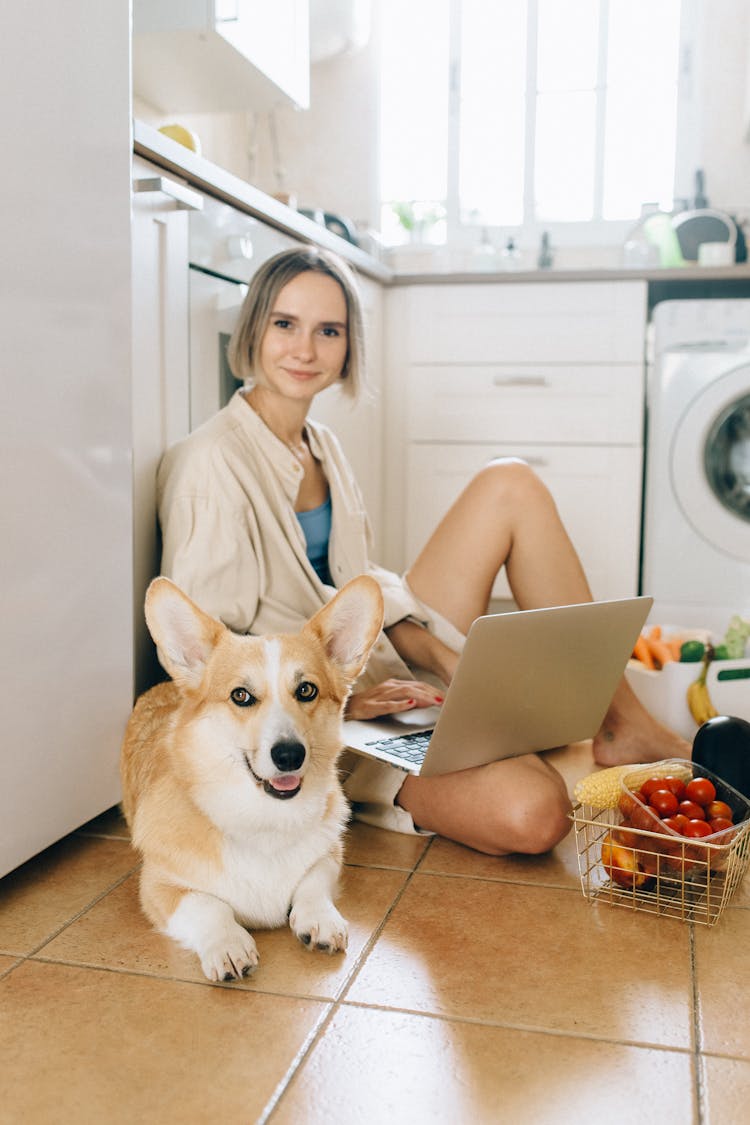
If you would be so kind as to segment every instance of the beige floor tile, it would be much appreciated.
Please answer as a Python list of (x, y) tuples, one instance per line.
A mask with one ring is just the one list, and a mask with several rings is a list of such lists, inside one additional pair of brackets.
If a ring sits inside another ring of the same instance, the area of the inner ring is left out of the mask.
[(704, 1057), (704, 1112), (703, 1125), (736, 1125), (748, 1119), (750, 1102), (750, 1062), (731, 1059)]
[(735, 1056), (750, 1061), (750, 1019), (744, 999), (750, 992), (750, 962), (747, 951), (750, 944), (750, 911), (745, 909), (727, 909), (713, 928), (696, 927), (696, 976), (700, 1008), (701, 1048), (706, 1051)]
[[(347, 954), (326, 955), (303, 947), (287, 927), (272, 931), (253, 931), (260, 955), (260, 965), (253, 977), (231, 986), (247, 990), (330, 998), (335, 997), (352, 974), (365, 947), (384, 918), (407, 878), (407, 873), (399, 871), (348, 867), (344, 871), (338, 904), (350, 927)], [(206, 982), (196, 955), (181, 948), (170, 939), (154, 931), (142, 913), (138, 901), (138, 880), (135, 874), (106, 896), (76, 922), (38, 952), (38, 958), (135, 971), (183, 980)]]
[(0, 1100), (2, 1119), (9, 1122), (107, 1122), (111, 1125), (155, 1125), (221, 1123), (244, 1125), (256, 1121), (298, 1051), (327, 1009), (316, 1001), (274, 997), (65, 966), (27, 962), (0, 982)]
[(275, 1125), (400, 1125), (451, 1125), (518, 1122), (543, 1125), (607, 1121), (662, 1125), (666, 1120), (688, 1124), (694, 1118), (691, 1060), (688, 1054), (550, 1035), (509, 1031), (505, 1029), (345, 1006), (338, 1010), (299, 1073), (281, 1099), (272, 1119)]
[(82, 910), (100, 894), (138, 864), (138, 857), (126, 841), (70, 836), (39, 855), (0, 881), (0, 952), (27, 954)]
[(549, 1029), (685, 1049), (691, 1046), (692, 1015), (688, 928), (679, 922), (587, 902), (573, 891), (416, 874), (410, 883), (347, 994), (346, 1000), (455, 1017), (464, 1017), (536, 1029)]
[(0, 977), (1, 977), (12, 969), (14, 965), (19, 963), (18, 959), (10, 956), (0, 955)]
[(572, 830), (567, 837), (548, 854), (537, 856), (513, 855), (501, 857), (487, 856), (442, 838), (435, 839), (427, 851), (419, 866), (420, 873), (434, 873), (452, 875), (463, 875), (477, 878), (573, 888), (580, 888), (575, 836)]
[(750, 868), (745, 874), (730, 901), (732, 907), (739, 907), (750, 908)]
[(357, 865), (390, 867), (412, 870), (430, 845), (433, 837), (423, 835), (409, 835), (393, 832), (355, 821), (349, 825), (345, 838), (345, 862)]

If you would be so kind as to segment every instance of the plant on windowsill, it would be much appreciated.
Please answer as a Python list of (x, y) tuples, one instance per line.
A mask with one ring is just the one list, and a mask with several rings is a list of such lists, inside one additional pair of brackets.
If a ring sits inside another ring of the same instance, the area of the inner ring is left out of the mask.
[(430, 230), (439, 222), (445, 218), (445, 209), (442, 204), (431, 201), (417, 200), (413, 201), (396, 201), (390, 205), (400, 224), (409, 236), (409, 241), (413, 243), (423, 243), (429, 241), (427, 236)]

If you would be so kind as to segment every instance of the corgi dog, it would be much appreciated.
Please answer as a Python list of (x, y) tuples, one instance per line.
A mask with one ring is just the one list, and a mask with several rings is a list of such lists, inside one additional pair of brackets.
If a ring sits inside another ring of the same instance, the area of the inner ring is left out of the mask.
[(136, 848), (143, 856), (140, 891), (144, 912), (155, 927), (198, 955), (205, 976), (212, 981), (239, 979), (254, 970), (260, 958), (248, 927), (272, 928), (287, 923), (305, 946), (333, 953), (347, 948), (347, 925), (333, 903), (342, 861), (342, 836), (349, 810), (337, 776), (337, 759), (342, 747), (342, 718), (346, 700), (383, 625), (383, 598), (378, 584), (367, 575), (353, 579), (295, 635), (239, 636), (202, 611), (169, 578), (155, 578), (146, 593), (146, 620), (170, 680), (155, 686), (138, 699), (126, 729), (121, 756), (124, 813)]

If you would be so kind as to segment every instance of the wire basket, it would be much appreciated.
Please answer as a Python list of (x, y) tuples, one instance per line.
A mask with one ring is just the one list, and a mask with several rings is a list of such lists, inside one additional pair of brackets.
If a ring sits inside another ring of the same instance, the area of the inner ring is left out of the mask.
[[(598, 809), (586, 804), (575, 804), (572, 814), (583, 895), (588, 899), (711, 926), (715, 924), (740, 883), (750, 860), (750, 801), (705, 768), (701, 767), (695, 774), (709, 778), (715, 785), (718, 799), (725, 801), (733, 810), (735, 823), (732, 828), (705, 838), (684, 838), (656, 821), (654, 831), (623, 824), (622, 806), (645, 808), (634, 794), (638, 784), (628, 785), (628, 775), (623, 775), (620, 808)], [(634, 875), (614, 868), (612, 845), (624, 852), (622, 867), (633, 867)], [(654, 764), (654, 776), (669, 776), (669, 762)], [(690, 763), (680, 762), (681, 769), (691, 771)]]

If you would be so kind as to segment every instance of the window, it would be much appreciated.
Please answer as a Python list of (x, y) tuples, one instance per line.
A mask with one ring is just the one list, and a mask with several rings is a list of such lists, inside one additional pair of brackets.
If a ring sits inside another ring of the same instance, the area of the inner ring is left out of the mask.
[(549, 228), (557, 239), (617, 241), (649, 202), (671, 207), (675, 172), (680, 44), (681, 0), (457, 0), (382, 0), (381, 187), (383, 232), (388, 243), (404, 241), (411, 226), (435, 241), (477, 238), (476, 228), (496, 228), (530, 241)]

